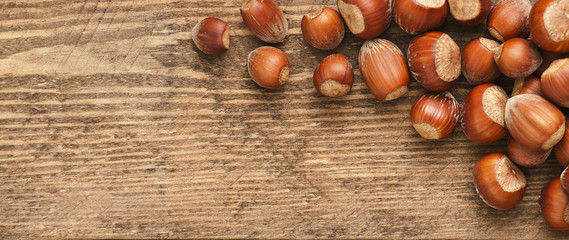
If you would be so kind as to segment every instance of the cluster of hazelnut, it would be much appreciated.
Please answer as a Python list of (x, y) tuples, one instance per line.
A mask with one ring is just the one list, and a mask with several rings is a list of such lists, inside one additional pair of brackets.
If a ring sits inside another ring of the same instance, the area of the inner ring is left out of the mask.
[[(428, 93), (418, 98), (411, 108), (411, 124), (421, 136), (428, 139), (442, 139), (452, 134), (459, 121), (466, 136), (474, 142), (491, 143), (510, 135), (506, 154), (497, 153), (484, 156), (474, 166), (473, 173), (476, 190), (484, 202), (495, 209), (510, 209), (519, 203), (524, 195), (526, 186), (525, 174), (516, 166), (531, 167), (539, 165), (553, 152), (560, 163), (566, 168), (560, 177), (548, 183), (541, 192), (539, 203), (546, 222), (557, 230), (569, 231), (569, 131), (565, 117), (558, 107), (569, 107), (569, 0), (539, 0), (533, 7), (528, 0), (501, 0), (494, 6), (491, 0), (337, 0), (338, 12), (326, 6), (302, 17), (301, 28), (305, 40), (313, 47), (325, 50), (335, 49), (344, 38), (344, 21), (354, 35), (367, 40), (360, 49), (359, 62), (362, 77), (372, 94), (381, 102), (396, 99), (408, 92), (410, 74), (427, 90), (440, 93)], [(283, 13), (272, 0), (245, 0), (241, 8), (241, 15), (248, 28), (263, 41), (273, 43), (284, 41), (288, 30), (288, 23)], [(280, 88), (288, 79), (290, 63), (286, 54), (277, 48), (264, 46), (253, 50), (248, 57), (248, 70), (251, 77), (261, 87), (272, 89)], [(334, 54), (325, 58), (316, 68), (313, 77), (314, 88), (321, 94), (330, 97), (343, 96), (349, 92), (353, 83), (353, 68), (344, 55)], [(227, 24), (218, 18), (205, 18), (192, 29), (192, 38), (199, 49), (208, 54), (221, 54), (229, 48), (229, 36)], [(487, 21), (488, 32), (498, 41), (481, 37), (472, 40), (461, 50), (449, 35), (433, 30), (443, 25), (449, 11), (460, 24), (472, 27)], [(390, 24), (392, 18), (403, 30), (411, 34), (420, 34), (410, 42), (406, 59), (401, 50), (393, 43), (384, 39), (373, 39), (382, 34)], [(447, 90), (454, 85), (461, 73), (474, 88), (468, 94), (461, 110), (457, 101)], [(504, 89), (492, 82), (502, 75), (515, 79), (512, 96), (508, 97)]]

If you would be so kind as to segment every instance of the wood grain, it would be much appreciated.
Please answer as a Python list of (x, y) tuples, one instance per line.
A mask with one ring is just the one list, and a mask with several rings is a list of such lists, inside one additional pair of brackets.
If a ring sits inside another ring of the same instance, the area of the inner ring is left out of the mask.
[[(529, 185), (521, 205), (509, 211), (499, 211), (486, 206), (476, 194), (471, 177), (471, 170), (476, 160), (488, 153), (505, 152), (506, 140), (486, 145), (469, 142), (460, 128), (449, 138), (438, 141), (423, 140), (411, 127), (408, 116), (411, 105), (425, 91), (413, 80), (410, 92), (397, 101), (379, 102), (369, 93), (357, 69), (354, 87), (347, 97), (330, 99), (318, 95), (312, 85), (312, 73), (319, 61), (329, 54), (342, 53), (358, 70), (357, 55), (363, 42), (349, 33), (336, 51), (320, 51), (306, 45), (299, 27), (303, 14), (325, 5), (334, 6), (335, 1), (278, 0), (291, 26), (286, 42), (273, 45), (287, 52), (293, 66), (289, 82), (279, 91), (262, 90), (248, 77), (245, 57), (254, 48), (265, 45), (246, 29), (239, 14), (240, 1), (123, 0), (7, 0), (0, 4), (0, 239), (105, 238), (497, 238), (524, 239), (567, 239), (568, 235), (551, 229), (543, 222), (537, 201), (543, 185), (560, 174), (562, 169), (552, 157), (538, 168), (524, 169)], [(199, 52), (192, 42), (190, 30), (197, 21), (205, 16), (217, 16), (227, 21), (232, 29), (231, 50), (219, 56), (209, 56)], [(488, 35), (484, 26), (465, 28), (450, 18), (440, 29), (452, 36), (462, 48), (471, 38)], [(405, 51), (412, 37), (393, 24), (382, 37), (394, 42)], [(450, 90), (462, 103), (470, 88), (462, 76), (458, 84)], [(497, 82), (511, 92), (513, 80), (504, 78)]]

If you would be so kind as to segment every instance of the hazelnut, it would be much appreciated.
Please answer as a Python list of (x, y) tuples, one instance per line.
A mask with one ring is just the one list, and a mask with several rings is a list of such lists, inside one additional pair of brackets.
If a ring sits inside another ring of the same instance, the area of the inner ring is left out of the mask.
[(529, 23), (529, 27), (533, 41), (540, 47), (550, 52), (565, 53), (569, 52), (569, 1), (565, 0), (539, 0), (533, 7), (530, 13)]
[(486, 204), (496, 209), (503, 210), (510, 209), (516, 206), (523, 198), (526, 188), (526, 179), (524, 173), (503, 154), (499, 153), (495, 153), (484, 156), (475, 165), (472, 173), (476, 190), (479, 195)]
[(494, 6), (489, 15), (487, 23), (489, 33), (496, 39), (501, 42), (505, 41), (512, 38), (523, 38), (527, 37), (529, 33), (528, 20), (530, 11), (532, 7), (530, 2), (527, 0), (501, 0)]
[(301, 24), (301, 29), (305, 40), (313, 47), (324, 50), (328, 50), (335, 49), (342, 41), (344, 37), (344, 26), (343, 21), (337, 11), (329, 7), (324, 7), (303, 16)]
[(535, 72), (542, 62), (542, 59), (536, 46), (531, 42), (525, 39), (519, 38), (513, 38), (508, 40), (495, 50), (494, 54), (494, 58), (498, 67), (503, 74), (511, 78), (520, 78), (528, 76)]
[(269, 89), (276, 89), (281, 87), (288, 79), (290, 63), (285, 53), (278, 49), (273, 47), (264, 46), (256, 49), (251, 52), (248, 57), (248, 71), (253, 80), (260, 86)]
[(345, 95), (350, 91), (353, 83), (353, 71), (352, 66), (345, 56), (339, 54), (335, 54), (327, 57), (319, 64), (314, 73), (313, 78), (313, 82), (316, 89), (322, 95), (330, 97), (337, 97)]
[(247, 26), (257, 37), (263, 41), (273, 43), (282, 42), (286, 37), (288, 30), (288, 22), (280, 8), (271, 0), (245, 0), (242, 5), (240, 10), (243, 21)]
[(487, 18), (492, 8), (493, 2), (492, 0), (448, 0), (450, 11), (454, 18), (460, 23), (467, 26), (475, 26), (485, 21)]
[(542, 74), (541, 81), (541, 88), (544, 94), (548, 99), (557, 104), (563, 107), (569, 107), (569, 58), (555, 60), (546, 71)]
[(556, 158), (560, 164), (561, 166), (565, 167), (569, 166), (569, 127), (567, 127), (567, 122), (564, 134), (562, 139), (554, 148), (554, 153)]
[(508, 155), (511, 160), (515, 163), (521, 166), (526, 167), (534, 167), (544, 162), (548, 157), (551, 153), (552, 149), (540, 151), (536, 151), (528, 148), (524, 146), (514, 139), (515, 138), (510, 137), (508, 142), (507, 149)]
[(411, 111), (410, 116), (411, 122), (416, 131), (424, 138), (429, 139), (441, 139), (447, 137), (454, 132), (455, 127), (458, 123), (460, 116), (460, 111), (459, 106), (455, 98), (448, 92), (444, 92), (436, 95), (432, 94), (426, 94), (418, 98), (413, 105)]
[(426, 89), (430, 91), (444, 91), (451, 87), (456, 81), (460, 75), (461, 71), (461, 56), (459, 47), (452, 39), (449, 35), (441, 32), (430, 32), (418, 36), (412, 40), (409, 46), (407, 54), (411, 73), (416, 80)]
[(542, 214), (544, 218), (548, 225), (557, 230), (562, 231), (569, 231), (569, 195), (563, 188), (561, 183), (560, 178), (555, 178), (547, 184), (545, 186), (542, 190), (540, 195), (539, 202)]
[(501, 139), (508, 134), (504, 120), (505, 107), (508, 97), (505, 91), (500, 87), (491, 83), (486, 83), (475, 87), (470, 91), (466, 98), (463, 106), (462, 121), (462, 128), (466, 136), (474, 142), (485, 143), (493, 142)]
[(543, 94), (541, 88), (541, 83), (540, 78), (539, 78), (535, 76), (531, 75), (523, 78), (519, 78), (515, 80), (513, 88), (512, 97), (521, 94), (534, 94), (538, 95), (543, 96)]
[(557, 107), (538, 95), (530, 94), (519, 94), (509, 99), (506, 104), (505, 117), (506, 125), (510, 133), (520, 144), (537, 151), (547, 150), (555, 146), (561, 139), (565, 131), (565, 117)]
[(493, 57), (494, 50), (500, 46), (499, 42), (489, 39), (480, 37), (470, 41), (464, 48), (462, 52), (462, 72), (468, 82), (473, 85), (476, 85), (495, 81), (501, 74), (497, 66)]
[(198, 49), (207, 54), (221, 54), (229, 49), (230, 41), (230, 36), (229, 29), (227, 23), (220, 19), (211, 17), (209, 17), (202, 20), (192, 28), (192, 39)]
[(391, 20), (391, 0), (337, 0), (337, 6), (347, 25), (350, 30), (355, 36), (365, 39), (370, 39), (378, 36), (384, 32), (390, 24)]
[(446, 0), (397, 0), (393, 2), (393, 17), (396, 23), (405, 31), (411, 34), (416, 34), (437, 28), (442, 25), (447, 18), (448, 10), (448, 5)]
[(403, 53), (396, 45), (389, 41), (384, 39), (376, 39), (374, 40), (367, 40), (360, 49), (359, 58), (359, 63), (362, 76), (366, 84), (374, 96), (381, 101), (386, 101), (396, 99), (407, 93), (409, 84), (409, 77), (408, 70)]

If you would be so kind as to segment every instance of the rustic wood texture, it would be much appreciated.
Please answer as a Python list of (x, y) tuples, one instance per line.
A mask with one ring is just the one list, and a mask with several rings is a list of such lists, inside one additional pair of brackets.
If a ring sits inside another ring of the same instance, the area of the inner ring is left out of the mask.
[[(273, 45), (287, 52), (293, 66), (289, 82), (279, 91), (262, 90), (248, 77), (245, 57), (254, 48), (265, 45), (247, 30), (239, 14), (240, 0), (131, 0), (7, 0), (0, 3), (0, 239), (59, 238), (182, 238), (192, 237), (223, 238), (462, 238), (567, 239), (569, 235), (550, 229), (541, 216), (538, 203), (539, 192), (546, 182), (558, 176), (562, 170), (553, 157), (537, 168), (524, 169), (528, 180), (527, 192), (520, 205), (509, 211), (494, 210), (483, 203), (474, 190), (471, 173), (474, 163), (487, 153), (505, 152), (506, 140), (491, 144), (476, 144), (467, 140), (460, 128), (449, 138), (438, 141), (423, 140), (411, 127), (408, 117), (412, 102), (425, 91), (413, 80), (409, 94), (395, 101), (379, 102), (369, 93), (357, 69), (354, 87), (348, 96), (336, 100), (319, 96), (312, 86), (312, 73), (318, 62), (331, 53), (346, 54), (356, 70), (358, 50), (364, 41), (349, 34), (337, 50), (323, 51), (312, 48), (301, 38), (300, 23), (303, 14), (325, 5), (334, 6), (336, 1), (278, 0), (290, 23), (289, 35), (284, 43)], [(209, 15), (225, 19), (232, 28), (231, 50), (219, 56), (208, 56), (198, 51), (191, 39), (190, 30), (198, 20)], [(483, 25), (474, 28), (462, 27), (450, 18), (440, 29), (452, 36), (461, 48), (472, 38), (489, 35)], [(405, 52), (412, 36), (403, 32), (393, 23), (382, 37), (393, 41)], [(462, 102), (471, 87), (462, 78), (450, 91)], [(502, 77), (498, 83), (510, 92), (514, 81)]]

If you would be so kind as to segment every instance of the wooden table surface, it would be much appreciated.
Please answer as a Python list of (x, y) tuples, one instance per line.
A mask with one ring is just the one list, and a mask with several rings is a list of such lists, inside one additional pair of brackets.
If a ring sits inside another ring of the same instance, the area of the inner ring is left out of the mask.
[[(373, 97), (361, 78), (357, 57), (363, 41), (348, 33), (337, 51), (321, 51), (308, 46), (301, 36), (300, 22), (303, 15), (324, 5), (334, 6), (336, 1), (278, 0), (289, 21), (289, 35), (284, 43), (273, 45), (287, 52), (293, 66), (289, 82), (279, 91), (262, 90), (248, 77), (245, 57), (252, 50), (265, 44), (252, 35), (242, 22), (239, 12), (241, 0), (123, 0), (5, 0), (0, 3), (0, 239), (57, 238), (177, 238), (197, 237), (220, 238), (463, 238), (568, 239), (569, 235), (551, 229), (543, 222), (538, 203), (539, 192), (546, 182), (558, 176), (562, 169), (553, 157), (540, 167), (524, 170), (528, 180), (526, 195), (520, 205), (509, 211), (495, 210), (485, 205), (477, 195), (472, 181), (471, 170), (477, 159), (489, 153), (505, 152), (506, 140), (491, 144), (476, 144), (468, 141), (460, 128), (449, 138), (438, 141), (423, 140), (411, 127), (408, 117), (411, 105), (424, 91), (413, 79), (409, 94), (395, 101), (379, 102)], [(347, 97), (335, 99), (318, 96), (312, 85), (312, 72), (324, 56), (340, 52), (348, 57), (356, 70), (354, 88)], [(211, 56), (198, 52), (191, 39), (190, 30), (198, 20), (209, 15), (225, 19), (232, 28), (231, 50), (219, 56)], [(462, 27), (450, 18), (440, 29), (452, 36), (461, 48), (472, 38), (488, 35), (483, 25), (472, 28)], [(393, 24), (381, 37), (393, 41), (405, 52), (412, 37)], [(462, 77), (450, 91), (462, 103), (470, 88)], [(498, 83), (511, 93), (513, 80), (502, 77)]]

